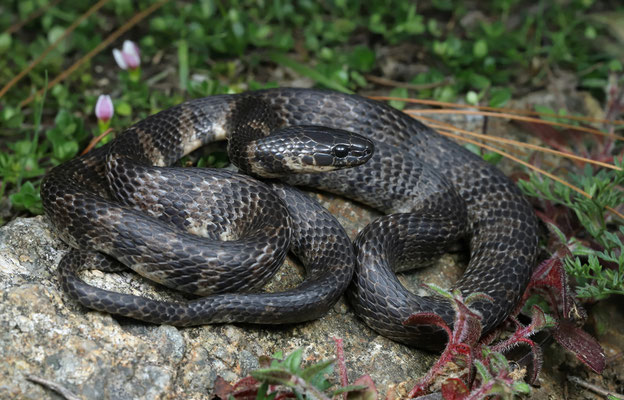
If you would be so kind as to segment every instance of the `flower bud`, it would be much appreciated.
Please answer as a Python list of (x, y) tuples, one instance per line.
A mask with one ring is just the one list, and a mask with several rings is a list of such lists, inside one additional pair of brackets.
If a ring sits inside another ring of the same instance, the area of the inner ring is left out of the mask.
[(99, 121), (106, 122), (110, 120), (114, 114), (114, 107), (110, 95), (99, 95), (95, 108), (95, 114)]

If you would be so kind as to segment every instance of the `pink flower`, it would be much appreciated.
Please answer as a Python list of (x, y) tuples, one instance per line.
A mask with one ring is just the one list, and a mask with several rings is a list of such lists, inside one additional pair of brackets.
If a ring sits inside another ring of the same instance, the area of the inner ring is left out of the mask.
[(133, 70), (137, 69), (140, 65), (140, 51), (137, 45), (133, 42), (129, 40), (125, 40), (121, 51), (117, 49), (113, 49), (113, 55), (119, 67), (125, 70), (128, 69)]
[(95, 108), (95, 113), (98, 120), (103, 122), (107, 122), (111, 119), (114, 114), (114, 107), (110, 95), (99, 95)]

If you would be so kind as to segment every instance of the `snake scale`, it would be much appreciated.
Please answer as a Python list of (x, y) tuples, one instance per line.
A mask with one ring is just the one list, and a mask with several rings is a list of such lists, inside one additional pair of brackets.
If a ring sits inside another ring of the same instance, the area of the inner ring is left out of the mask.
[[(502, 322), (518, 303), (535, 265), (537, 250), (537, 223), (532, 209), (517, 187), (495, 167), (393, 107), (360, 96), (313, 89), (280, 88), (192, 100), (151, 116), (130, 127), (111, 143), (53, 169), (44, 179), (41, 193), (45, 210), (63, 239), (74, 248), (62, 259), (59, 268), (62, 285), (69, 294), (88, 307), (156, 323), (167, 323), (181, 326), (223, 322), (286, 323), (305, 321), (322, 315), (348, 286), (347, 295), (357, 314), (374, 330), (396, 341), (423, 348), (438, 349), (445, 341), (438, 328), (426, 325), (406, 326), (402, 323), (414, 312), (435, 312), (451, 325), (455, 314), (449, 302), (436, 296), (420, 296), (405, 290), (393, 272), (422, 266), (460, 241), (467, 240), (470, 252), (469, 266), (454, 287), (465, 294), (481, 292), (495, 299), (471, 304), (481, 314), (484, 333)], [(157, 301), (88, 286), (75, 273), (84, 268), (119, 270), (109, 255), (146, 277), (176, 289), (202, 296), (184, 303)], [(353, 245), (333, 217), (290, 185), (302, 185), (332, 192), (371, 206), (387, 215), (378, 218), (359, 233)], [(201, 145), (227, 139), (230, 157), (244, 173), (281, 178), (263, 183), (237, 173), (226, 171), (166, 167)], [(263, 285), (281, 263), (289, 248), (302, 260), (307, 272), (303, 285), (282, 293), (248, 293)], [(275, 149), (302, 153), (297, 160), (314, 164), (314, 168), (289, 175), (294, 157), (275, 154), (265, 162), (249, 161)], [(291, 138), (304, 136), (311, 143), (320, 137), (321, 150), (289, 144)], [(213, 199), (211, 205), (196, 205), (196, 196)], [(334, 133), (342, 138), (331, 143)], [(335, 159), (347, 161), (335, 166)]]

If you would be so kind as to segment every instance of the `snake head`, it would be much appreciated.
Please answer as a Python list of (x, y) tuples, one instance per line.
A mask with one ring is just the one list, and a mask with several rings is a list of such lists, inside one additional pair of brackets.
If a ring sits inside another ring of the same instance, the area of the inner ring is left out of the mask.
[(251, 142), (248, 146), (248, 154), (253, 154), (252, 172), (257, 175), (267, 177), (275, 177), (297, 173), (310, 173), (330, 171), (358, 166), (364, 163), (370, 159), (374, 150), (374, 145), (372, 141), (360, 135), (344, 130), (312, 125), (300, 125), (282, 128), (275, 131), (269, 136)]

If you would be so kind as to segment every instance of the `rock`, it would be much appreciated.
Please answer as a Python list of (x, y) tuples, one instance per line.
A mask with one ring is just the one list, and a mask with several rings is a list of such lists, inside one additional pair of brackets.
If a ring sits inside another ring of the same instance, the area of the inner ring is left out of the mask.
[[(151, 325), (86, 309), (65, 295), (59, 287), (55, 272), (57, 265), (67, 248), (54, 234), (46, 218), (40, 217), (15, 220), (0, 229), (0, 287), (2, 291), (0, 316), (0, 398), (39, 399), (58, 398), (51, 391), (26, 379), (32, 375), (57, 383), (82, 398), (139, 399), (170, 398), (198, 399), (208, 397), (218, 376), (234, 382), (259, 366), (257, 357), (283, 350), (286, 355), (299, 347), (304, 349), (304, 362), (311, 363), (335, 357), (335, 344), (333, 338), (343, 338), (350, 383), (362, 374), (370, 374), (382, 394), (392, 386), (404, 392), (412, 387), (406, 382), (422, 375), (436, 356), (397, 344), (377, 335), (356, 318), (343, 298), (323, 318), (309, 323), (279, 327), (224, 325), (183, 328)], [(85, 280), (100, 287), (163, 299), (180, 298), (164, 288), (154, 285), (130, 272), (107, 274), (97, 271), (83, 273)], [(374, 216), (373, 212), (357, 207), (343, 200), (316, 194), (333, 213), (339, 215), (349, 234), (353, 236)], [(302, 279), (300, 270), (289, 262), (268, 286), (269, 290), (280, 290), (297, 284)], [(447, 266), (439, 270), (437, 282), (444, 285), (445, 276), (458, 269)]]

